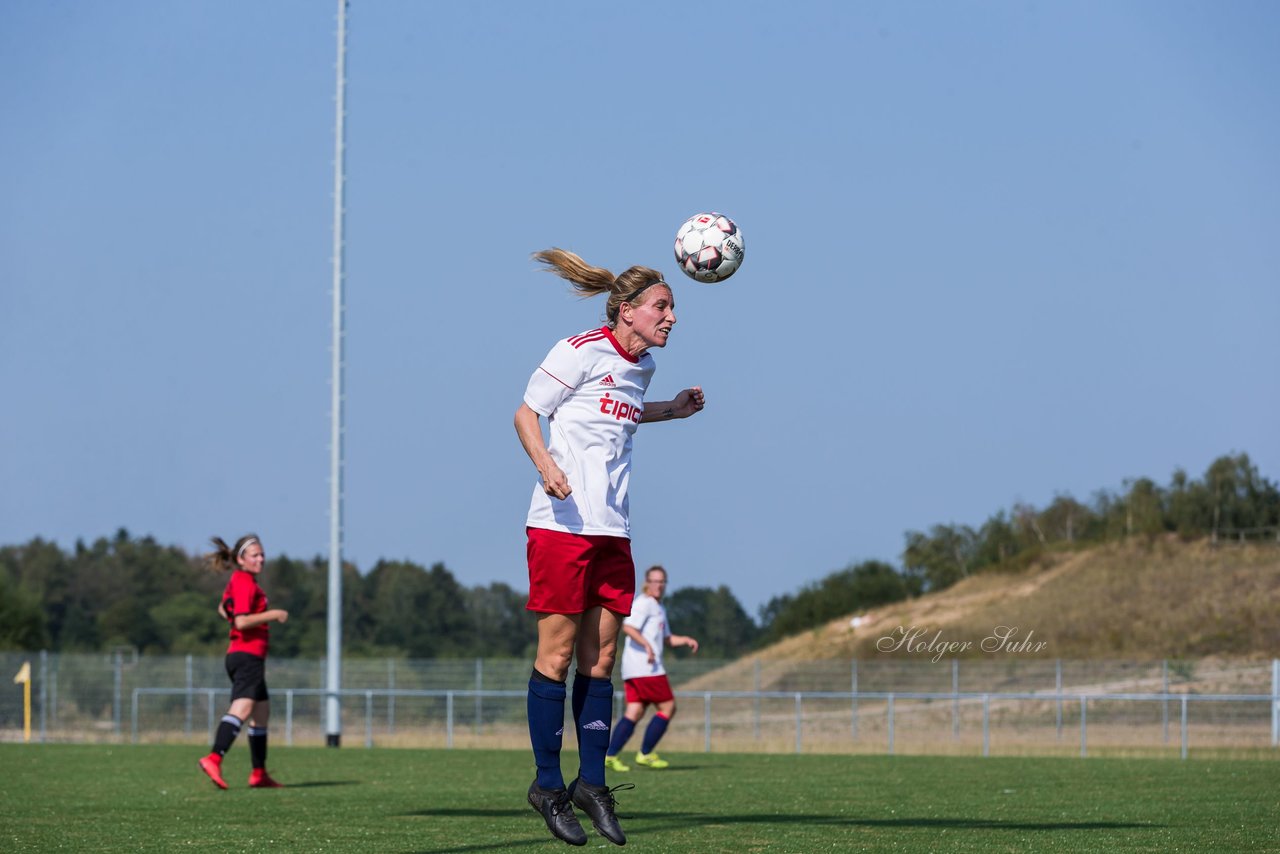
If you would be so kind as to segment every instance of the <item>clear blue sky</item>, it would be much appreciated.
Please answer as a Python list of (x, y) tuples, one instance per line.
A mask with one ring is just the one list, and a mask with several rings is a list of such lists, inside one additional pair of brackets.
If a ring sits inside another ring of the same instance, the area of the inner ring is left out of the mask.
[[(603, 303), (578, 301), (528, 260), (532, 251), (559, 244), (616, 271), (636, 263), (661, 267), (675, 284), (679, 324), (658, 362), (652, 397), (701, 383), (709, 408), (691, 421), (644, 426), (637, 438), (632, 500), (636, 561), (665, 563), (675, 586), (729, 584), (748, 609), (865, 558), (898, 561), (905, 530), (950, 522), (974, 524), (1019, 500), (1042, 506), (1062, 491), (1083, 499), (1138, 475), (1165, 483), (1176, 466), (1198, 477), (1217, 455), (1245, 450), (1271, 480), (1280, 475), (1280, 5), (1270, 2), (1040, 2), (443, 3), (354, 0), (350, 9), (348, 209), (348, 391), (346, 556), (367, 571), (379, 557), (445, 564), (464, 584), (525, 584), (523, 517), (535, 477), (510, 424), (528, 376), (555, 340), (598, 324)], [(331, 210), (335, 5), (327, 2), (19, 2), (0, 10), (0, 543), (91, 540), (123, 528), (195, 551), (211, 536), (260, 531), (271, 553), (307, 557), (327, 552)], [(669, 250), (679, 223), (706, 208), (731, 214), (746, 234), (747, 260), (735, 279), (712, 287), (679, 278)]]

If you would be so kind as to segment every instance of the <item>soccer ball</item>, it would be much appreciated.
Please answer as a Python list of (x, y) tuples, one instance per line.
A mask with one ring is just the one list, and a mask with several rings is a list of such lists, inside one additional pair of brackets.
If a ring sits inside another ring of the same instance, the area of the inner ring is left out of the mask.
[(705, 283), (713, 283), (725, 280), (737, 270), (742, 262), (745, 250), (742, 233), (730, 218), (720, 213), (710, 212), (696, 214), (688, 219), (679, 229), (675, 239), (674, 252), (676, 260), (682, 271), (692, 278)]

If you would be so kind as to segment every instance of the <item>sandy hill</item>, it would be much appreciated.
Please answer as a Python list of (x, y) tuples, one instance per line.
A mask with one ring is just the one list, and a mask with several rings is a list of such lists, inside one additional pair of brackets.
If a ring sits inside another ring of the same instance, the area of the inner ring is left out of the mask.
[(1172, 538), (1146, 542), (1109, 545), (1046, 556), (1039, 564), (1016, 574), (989, 573), (971, 577), (946, 590), (844, 617), (761, 650), (700, 680), (709, 686), (758, 661), (770, 662), (892, 657), (926, 661), (932, 654), (905, 649), (904, 637), (920, 645), (939, 637), (946, 642), (970, 642), (968, 649), (957, 649), (947, 657), (970, 658), (990, 657), (980, 643), (1004, 627), (1017, 628), (1007, 643), (1029, 642), (1018, 658), (1155, 660), (1220, 657), (1259, 659), (1280, 658), (1280, 543), (1212, 546), (1205, 542), (1182, 543)]

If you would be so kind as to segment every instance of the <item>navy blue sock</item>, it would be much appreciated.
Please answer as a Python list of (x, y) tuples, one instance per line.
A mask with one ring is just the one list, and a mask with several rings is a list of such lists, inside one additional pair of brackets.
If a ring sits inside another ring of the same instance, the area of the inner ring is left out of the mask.
[(564, 717), (564, 708), (567, 692), (565, 683), (531, 678), (528, 687), (527, 712), (531, 744), (537, 768), (537, 782), (539, 787), (546, 789), (557, 789), (565, 786), (560, 766), (560, 755), (563, 737)]
[(622, 750), (626, 743), (634, 732), (636, 724), (635, 722), (624, 716), (614, 725), (613, 733), (607, 753), (608, 756), (616, 756)]
[(595, 678), (577, 673), (574, 680), (572, 702), (579, 747), (579, 778), (592, 785), (599, 786), (605, 785), (604, 759), (609, 745), (610, 725), (612, 712), (613, 686), (609, 678)]
[(642, 742), (641, 752), (647, 754), (652, 753), (657, 744), (665, 733), (670, 719), (665, 717), (660, 713), (656, 713), (646, 729)]

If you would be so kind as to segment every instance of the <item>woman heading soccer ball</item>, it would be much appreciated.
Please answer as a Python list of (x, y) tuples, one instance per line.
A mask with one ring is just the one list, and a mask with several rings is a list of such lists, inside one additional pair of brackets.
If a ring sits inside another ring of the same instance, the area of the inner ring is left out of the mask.
[[(605, 783), (604, 761), (610, 738), (613, 686), (611, 679), (621, 621), (630, 613), (636, 583), (628, 519), (628, 489), (633, 435), (640, 424), (686, 418), (704, 409), (702, 388), (686, 388), (669, 401), (647, 402), (643, 400), (656, 366), (649, 350), (665, 346), (676, 322), (673, 293), (658, 271), (637, 265), (616, 276), (563, 249), (548, 249), (533, 256), (586, 297), (607, 293), (606, 325), (558, 341), (532, 375), (514, 419), (518, 437), (542, 479), (533, 492), (527, 520), (530, 591), (528, 609), (538, 614), (538, 648), (528, 691), (528, 720), (537, 773), (527, 798), (555, 836), (575, 846), (587, 843), (572, 804), (586, 812), (599, 832), (617, 845), (627, 841), (614, 813), (614, 798)], [(576, 655), (577, 665), (571, 701), (579, 749), (579, 776), (566, 788), (559, 765), (569, 666)], [(540, 417), (548, 420), (549, 442), (544, 441)]]
[(260, 540), (255, 534), (246, 534), (231, 548), (219, 537), (211, 538), (216, 550), (205, 557), (214, 569), (232, 571), (217, 611), (230, 625), (230, 641), (225, 663), (232, 686), (230, 707), (218, 726), (210, 753), (199, 760), (199, 766), (220, 789), (228, 788), (221, 772), (222, 759), (238, 736), (245, 721), (249, 723), (248, 737), (252, 769), (248, 786), (255, 788), (275, 788), (281, 786), (266, 772), (267, 742), (269, 715), (269, 694), (265, 679), (265, 662), (268, 648), (269, 622), (287, 623), (289, 613), (282, 609), (268, 609), (267, 597), (257, 582), (266, 558)]

